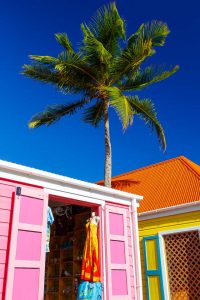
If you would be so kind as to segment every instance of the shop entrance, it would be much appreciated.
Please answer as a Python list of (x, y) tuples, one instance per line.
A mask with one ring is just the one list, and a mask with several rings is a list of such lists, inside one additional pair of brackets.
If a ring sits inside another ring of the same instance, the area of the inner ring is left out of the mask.
[[(126, 201), (109, 194), (104, 196), (98, 191), (79, 190), (64, 192), (57, 190), (51, 190), (24, 186), (18, 187), (14, 201), (10, 247), (9, 252), (8, 269), (5, 300), (29, 300), (50, 299), (76, 299), (77, 286), (82, 297), (87, 293), (97, 294), (100, 298), (103, 292), (103, 299), (115, 300), (119, 299), (128, 300), (133, 299), (135, 294), (135, 266), (132, 229), (133, 221), (128, 201), (122, 204), (115, 202)], [(96, 239), (87, 238), (92, 245), (92, 251), (88, 251), (89, 255), (84, 256), (83, 282), (79, 285), (83, 246), (86, 234), (85, 224), (87, 227), (87, 237), (96, 237)], [(47, 212), (49, 207), (53, 210), (55, 220), (50, 229), (50, 252), (46, 253)], [(91, 218), (90, 222), (86, 224), (87, 218), (91, 216), (91, 211), (96, 213), (95, 218)], [(99, 242), (99, 256), (95, 253)], [(100, 223), (95, 224), (95, 219), (99, 220), (96, 216), (100, 217)], [(100, 276), (99, 272), (96, 261), (100, 262)], [(57, 215), (62, 219), (57, 221)], [(45, 272), (45, 261), (46, 263), (46, 275)], [(44, 291), (44, 280), (45, 282), (45, 294)]]
[(79, 285), (81, 278), (81, 270), (84, 246), (86, 238), (86, 230), (85, 228), (86, 222), (91, 216), (92, 211), (98, 214), (98, 206), (94, 207), (88, 206), (82, 206), (86, 204), (80, 203), (76, 205), (72, 202), (68, 201), (68, 203), (59, 201), (56, 199), (51, 199), (49, 202), (49, 223), (47, 231), (47, 237), (49, 234), (49, 244), (47, 238), (46, 251), (45, 275), (44, 298), (46, 300), (62, 300), (66, 299), (75, 300), (77, 295)]

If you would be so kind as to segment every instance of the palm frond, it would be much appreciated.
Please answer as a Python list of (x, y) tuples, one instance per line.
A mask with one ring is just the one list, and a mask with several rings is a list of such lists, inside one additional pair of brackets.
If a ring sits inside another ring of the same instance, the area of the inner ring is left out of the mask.
[(103, 101), (98, 101), (92, 106), (88, 108), (86, 108), (83, 114), (83, 121), (92, 125), (96, 127), (96, 125), (97, 127), (102, 120), (103, 118)]
[(120, 16), (116, 7), (115, 3), (114, 2), (104, 6), (103, 8), (98, 10), (96, 16), (92, 18), (91, 22), (88, 26), (90, 29), (95, 38), (103, 44), (107, 51), (111, 53), (113, 56), (118, 51), (119, 45), (118, 43), (119, 39), (125, 39), (125, 22)]
[(52, 83), (54, 84), (65, 93), (71, 92), (76, 93), (94, 90), (95, 85), (97, 82), (94, 74), (92, 69), (88, 67), (82, 58), (79, 53), (75, 54), (71, 52), (65, 52), (60, 53), (57, 58), (49, 56), (42, 56), (32, 55), (31, 58), (33, 62), (32, 65), (25, 65), (22, 75), (23, 74), (34, 79), (42, 81), (46, 83)]
[(134, 74), (129, 74), (129, 78), (125, 79), (123, 82), (119, 82), (118, 87), (123, 91), (127, 91), (140, 90), (152, 84), (163, 80), (166, 79), (176, 72), (179, 68), (179, 66), (176, 66), (171, 68), (167, 70), (163, 70), (163, 68), (161, 67), (148, 66), (143, 70), (137, 70), (139, 71), (132, 73)]
[(56, 34), (55, 35), (56, 39), (60, 45), (66, 49), (66, 51), (71, 53), (75, 53), (75, 52), (69, 39), (66, 33), (58, 33)]
[(127, 45), (122, 52), (120, 56), (115, 59), (115, 63), (113, 65), (113, 71), (112, 69), (114, 79), (112, 80), (112, 84), (119, 80), (122, 80), (124, 76), (128, 76), (129, 74), (138, 70), (140, 66), (144, 61), (146, 59), (151, 56), (156, 52), (154, 48), (156, 46), (160, 46), (164, 45), (166, 38), (169, 33), (169, 29), (165, 23), (158, 21), (153, 21), (150, 23), (142, 24), (139, 28), (127, 41)]
[(79, 80), (87, 78), (87, 82), (89, 79), (89, 82), (93, 84), (97, 84), (98, 82), (96, 75), (94, 71), (82, 58), (80, 53), (74, 54), (65, 51), (65, 52), (60, 53), (58, 56), (59, 61), (54, 68), (62, 73), (62, 75), (69, 77), (70, 75), (71, 77), (79, 79)]
[(153, 130), (155, 130), (161, 147), (165, 152), (166, 149), (166, 141), (164, 132), (163, 128), (158, 119), (157, 116), (154, 105), (151, 100), (147, 99), (140, 100), (138, 96), (130, 96), (126, 98), (129, 102), (134, 112), (134, 114), (136, 114), (143, 120), (144, 120), (147, 125)]
[(155, 52), (155, 51), (152, 47), (151, 42), (147, 41), (139, 40), (138, 42), (126, 47), (122, 52), (120, 56), (116, 57), (113, 61), (113, 64), (111, 72), (112, 72), (112, 77), (111, 84), (115, 84), (117, 81), (121, 80), (125, 77), (123, 76), (128, 76), (129, 74), (137, 71), (146, 58), (152, 56)]
[(86, 53), (86, 57), (87, 63), (88, 61), (90, 65), (96, 65), (99, 69), (101, 66), (101, 64), (109, 64), (110, 61), (112, 57), (111, 53), (108, 51), (100, 41), (96, 39), (94, 35), (86, 24), (82, 24), (81, 26), (84, 36), (84, 45), (82, 49), (85, 55)]
[(167, 35), (171, 32), (170, 31), (166, 23), (157, 20), (153, 20), (152, 22), (145, 23), (141, 25), (137, 31), (129, 37), (128, 42), (129, 47), (132, 43), (137, 43), (138, 40), (143, 39), (141, 40), (151, 41), (152, 45), (152, 47), (159, 46), (163, 46), (166, 40)]
[(51, 124), (56, 122), (62, 117), (66, 115), (70, 115), (74, 114), (77, 110), (82, 108), (87, 102), (89, 100), (84, 99), (83, 100), (68, 104), (62, 105), (56, 105), (47, 107), (44, 111), (33, 116), (29, 123), (29, 128), (34, 128), (39, 127), (43, 125), (51, 125)]
[(140, 37), (142, 34), (144, 28), (144, 24), (145, 23), (141, 24), (137, 31), (130, 36), (127, 41), (127, 43), (128, 47), (135, 43)]
[(110, 105), (114, 108), (122, 123), (123, 129), (126, 129), (130, 123), (131, 124), (132, 124), (133, 118), (133, 113), (132, 108), (128, 100), (127, 99), (117, 87), (106, 87), (105, 90), (107, 93), (110, 100)]
[(58, 59), (54, 57), (50, 56), (33, 55), (32, 55), (29, 56), (31, 60), (32, 60), (34, 64), (36, 63), (40, 63), (42, 65), (49, 65), (53, 67), (57, 62), (58, 64)]
[(48, 66), (44, 66), (39, 64), (37, 65), (24, 65), (23, 68), (22, 74), (33, 79), (35, 79), (41, 81), (45, 83), (50, 83), (56, 85), (58, 84), (59, 80), (59, 76), (58, 72), (52, 71)]

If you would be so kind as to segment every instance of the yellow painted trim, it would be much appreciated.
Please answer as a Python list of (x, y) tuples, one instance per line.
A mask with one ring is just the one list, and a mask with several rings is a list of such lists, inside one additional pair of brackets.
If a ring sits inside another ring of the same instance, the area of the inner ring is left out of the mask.
[(150, 299), (153, 300), (161, 300), (160, 287), (160, 280), (159, 276), (152, 276), (150, 277), (149, 278), (149, 289)]
[(157, 249), (156, 240), (150, 240), (146, 241), (146, 254), (148, 258), (147, 263), (147, 269), (150, 270), (157, 270), (158, 268), (158, 264)]

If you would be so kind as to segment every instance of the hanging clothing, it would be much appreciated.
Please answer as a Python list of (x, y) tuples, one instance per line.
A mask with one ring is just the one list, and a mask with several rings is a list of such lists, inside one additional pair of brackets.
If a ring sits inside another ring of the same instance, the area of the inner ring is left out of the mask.
[(100, 280), (100, 266), (99, 257), (98, 244), (97, 231), (98, 227), (97, 224), (91, 223), (89, 221), (86, 225), (86, 234), (87, 234), (84, 248), (83, 255), (82, 266), (81, 279), (84, 280), (92, 282), (99, 282)]
[(102, 298), (102, 288), (103, 290), (102, 283), (100, 282), (93, 282), (93, 283), (86, 281), (82, 281), (79, 286), (78, 291), (77, 297), (76, 300), (101, 300)]
[(52, 225), (54, 221), (54, 217), (52, 211), (50, 207), (48, 207), (47, 216), (47, 221), (46, 236), (46, 252), (50, 252), (49, 246), (51, 231), (51, 225)]

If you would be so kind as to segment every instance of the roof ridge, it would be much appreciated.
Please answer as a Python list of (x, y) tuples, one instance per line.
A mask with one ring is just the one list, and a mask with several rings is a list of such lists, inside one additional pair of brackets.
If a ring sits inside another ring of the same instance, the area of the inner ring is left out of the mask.
[(200, 178), (200, 166), (184, 156), (180, 156), (179, 158), (183, 164), (187, 166), (192, 172)]
[(183, 156), (180, 156), (176, 157), (162, 161), (152, 164), (147, 166), (141, 167), (137, 169), (130, 171), (120, 174), (113, 176), (112, 179), (117, 179), (119, 177), (121, 178), (122, 177), (133, 173), (139, 171), (150, 168), (156, 167), (156, 166), (164, 164), (170, 162), (174, 160), (178, 160), (182, 158), (183, 158), (187, 159)]

